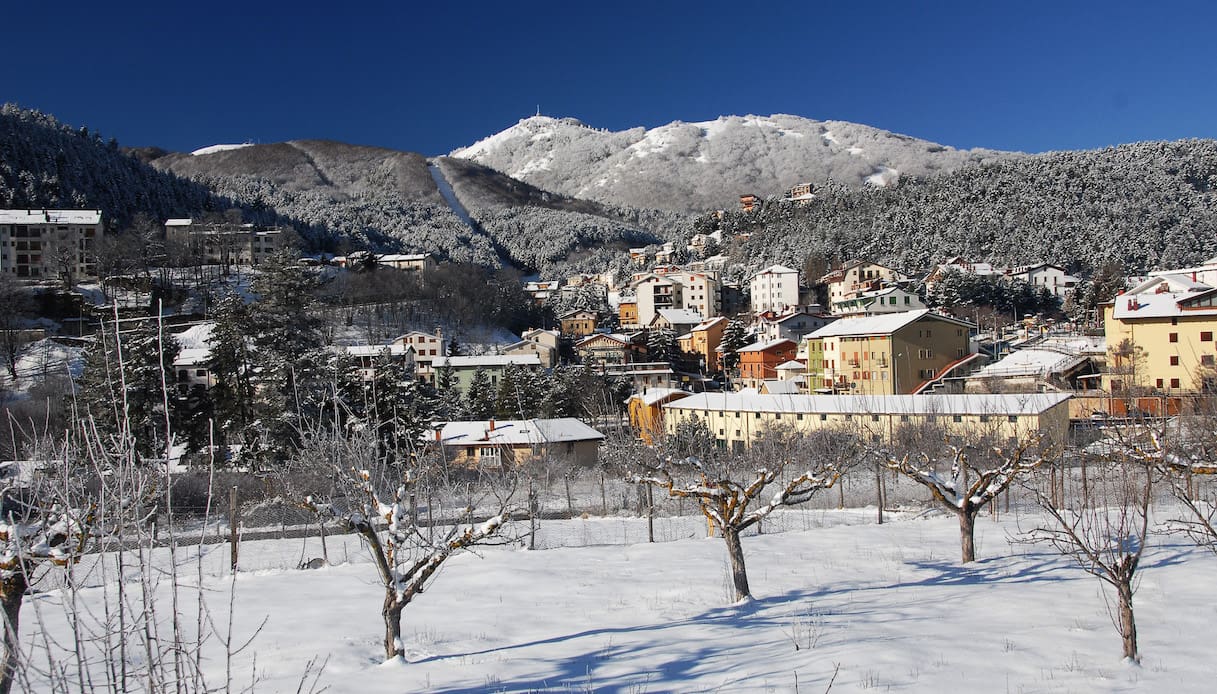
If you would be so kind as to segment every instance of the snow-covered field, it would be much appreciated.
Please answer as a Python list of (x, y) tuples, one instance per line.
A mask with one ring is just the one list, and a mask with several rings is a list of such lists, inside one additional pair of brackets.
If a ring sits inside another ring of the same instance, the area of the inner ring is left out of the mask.
[[(1213, 690), (1211, 625), (1217, 613), (1210, 591), (1217, 559), (1178, 537), (1159, 536), (1145, 558), (1136, 603), (1143, 663), (1124, 664), (1099, 582), (1044, 546), (1019, 543), (1018, 536), (1039, 518), (1030, 514), (977, 521), (978, 562), (960, 566), (957, 522), (936, 514), (897, 514), (882, 526), (874, 525), (874, 510), (789, 510), (766, 524), (766, 533), (744, 541), (754, 601), (731, 605), (723, 541), (707, 538), (701, 517), (657, 519), (657, 544), (645, 543), (645, 519), (613, 518), (544, 522), (541, 549), (498, 548), (452, 558), (428, 590), (404, 612), (405, 662), (382, 664), (380, 607), (383, 596), (368, 558), (351, 536), (329, 536), (326, 547), (334, 567), (296, 570), (301, 560), (321, 556), (318, 538), (243, 543), (237, 580), (227, 578), (228, 549), (223, 545), (206, 546), (201, 564), (179, 550), (180, 582), (189, 587), (201, 574), (207, 603), (219, 625), (226, 625), (230, 589), (234, 589), (235, 638), (247, 638), (265, 620), (250, 649), (237, 657), (233, 675), (239, 690), (257, 672), (257, 691), (295, 691), (307, 664), (313, 657), (326, 663), (318, 684), (333, 692), (824, 692), (839, 665), (832, 691), (1045, 692), (1205, 692)], [(62, 593), (51, 589), (28, 598), (21, 631), (28, 644), (45, 634), (70, 647)], [(206, 668), (210, 686), (224, 685), (222, 651), (213, 640)], [(90, 587), (76, 595), (82, 606), (100, 614), (102, 588)], [(189, 624), (193, 596), (178, 607)], [(168, 554), (161, 550), (152, 563), (165, 567)], [(158, 580), (163, 595), (170, 581), (164, 574)]]

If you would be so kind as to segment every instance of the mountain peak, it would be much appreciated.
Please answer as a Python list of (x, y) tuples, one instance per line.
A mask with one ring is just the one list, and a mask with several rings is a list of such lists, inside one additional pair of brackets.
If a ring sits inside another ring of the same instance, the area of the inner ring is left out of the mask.
[(765, 115), (724, 115), (711, 120), (693, 122), (677, 121), (648, 129), (641, 126), (621, 131), (596, 130), (575, 119), (536, 115), (450, 155), (485, 165), (545, 190), (606, 203), (690, 212), (732, 206), (741, 193), (777, 195), (802, 182), (820, 184), (830, 180), (853, 187), (890, 185), (904, 175), (924, 175), (953, 171), (968, 163), (1009, 155), (990, 151), (962, 151), (919, 139), (845, 121), (819, 121), (786, 114)]

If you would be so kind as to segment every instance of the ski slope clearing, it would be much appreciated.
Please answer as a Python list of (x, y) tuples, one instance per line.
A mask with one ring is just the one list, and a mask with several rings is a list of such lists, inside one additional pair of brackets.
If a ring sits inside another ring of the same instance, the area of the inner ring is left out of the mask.
[[(243, 543), (237, 580), (226, 578), (227, 546), (206, 546), (201, 564), (193, 560), (195, 550), (178, 550), (179, 580), (190, 587), (201, 578), (212, 617), (225, 625), (230, 591), (234, 590), (234, 635), (241, 642), (263, 625), (249, 650), (235, 657), (233, 688), (245, 687), (256, 672), (258, 691), (295, 691), (310, 658), (326, 662), (318, 684), (331, 692), (823, 692), (836, 671), (832, 691), (1211, 692), (1211, 624), (1217, 613), (1209, 588), (1217, 559), (1180, 538), (1160, 535), (1144, 560), (1136, 606), (1143, 660), (1139, 666), (1120, 662), (1120, 640), (1109, 618), (1099, 582), (1044, 546), (1021, 544), (1016, 537), (1040, 519), (1032, 514), (977, 521), (978, 562), (960, 566), (957, 522), (941, 515), (903, 514), (879, 527), (872, 509), (782, 511), (744, 543), (755, 601), (729, 605), (730, 581), (722, 539), (707, 539), (701, 517), (657, 519), (655, 544), (645, 543), (645, 519), (621, 518), (545, 521), (540, 550), (492, 549), (451, 559), (431, 587), (404, 613), (405, 660), (382, 663), (380, 608), (383, 595), (367, 557), (351, 536), (329, 536), (327, 553), (335, 565), (309, 571), (293, 567), (321, 553), (317, 538)], [(31, 595), (22, 625), (24, 642), (42, 644), (43, 629), (64, 649), (72, 644), (59, 590)], [(226, 677), (220, 657), (204, 661), (209, 686), (223, 686)], [(99, 615), (102, 587), (81, 590), (76, 598)], [(192, 597), (179, 605), (184, 624), (194, 624)], [(167, 601), (168, 576), (159, 580), (158, 599)], [(167, 551), (154, 558), (164, 566)]]

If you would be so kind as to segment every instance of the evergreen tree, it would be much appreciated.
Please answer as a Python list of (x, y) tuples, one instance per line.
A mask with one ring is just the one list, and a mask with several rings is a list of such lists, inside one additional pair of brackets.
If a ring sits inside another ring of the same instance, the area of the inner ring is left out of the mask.
[(493, 388), (490, 377), (483, 369), (479, 368), (475, 372), (465, 393), (464, 410), (465, 420), (485, 420), (495, 416), (496, 394)]
[(656, 362), (665, 361), (670, 363), (675, 360), (679, 353), (678, 345), (674, 331), (669, 328), (660, 328), (649, 331), (647, 338), (647, 346), (649, 359)]
[(132, 440), (137, 451), (146, 456), (164, 456), (166, 452), (167, 418), (172, 415), (165, 407), (172, 407), (173, 362), (180, 350), (172, 335), (163, 332), (160, 326), (149, 320), (126, 333), (115, 334), (112, 323), (105, 323), (96, 335), (94, 344), (86, 350), (85, 365), (79, 385), (77, 400), (83, 410), (82, 414), (92, 419), (99, 431), (120, 440)]
[(736, 319), (730, 319), (725, 327), (720, 344), (722, 356), (722, 365), (725, 372), (732, 372), (739, 364), (738, 349), (749, 345), (749, 339), (742, 322)]

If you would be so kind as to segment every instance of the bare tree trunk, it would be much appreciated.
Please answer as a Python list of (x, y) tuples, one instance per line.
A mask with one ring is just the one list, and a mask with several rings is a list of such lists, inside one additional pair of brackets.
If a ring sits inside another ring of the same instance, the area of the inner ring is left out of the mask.
[(961, 509), (957, 512), (960, 526), (962, 563), (969, 563), (975, 561), (975, 548), (974, 535), (975, 511)]
[(395, 588), (386, 588), (386, 593), (384, 605), (382, 612), (385, 628), (384, 644), (386, 659), (392, 659), (404, 654), (401, 637), (401, 614), (405, 604), (398, 601)]
[(1117, 589), (1119, 596), (1119, 624), (1123, 647), (1123, 657), (1139, 663), (1136, 628), (1132, 603), (1133, 589), (1130, 580), (1123, 580), (1118, 584)]
[(4, 651), (3, 658), (0, 662), (0, 694), (9, 694), (15, 676), (20, 653), (19, 640), (19, 623), (20, 611), (27, 584), (24, 574), (18, 572), (0, 584), (0, 605), (4, 613)]
[(877, 511), (877, 524), (882, 525), (884, 521), (884, 507), (885, 503), (882, 473), (882, 467), (876, 462), (875, 470)]
[(726, 541), (731, 568), (736, 601), (750, 599), (751, 595), (747, 576), (744, 555), (738, 529), (731, 527), (722, 527), (723, 539)]

